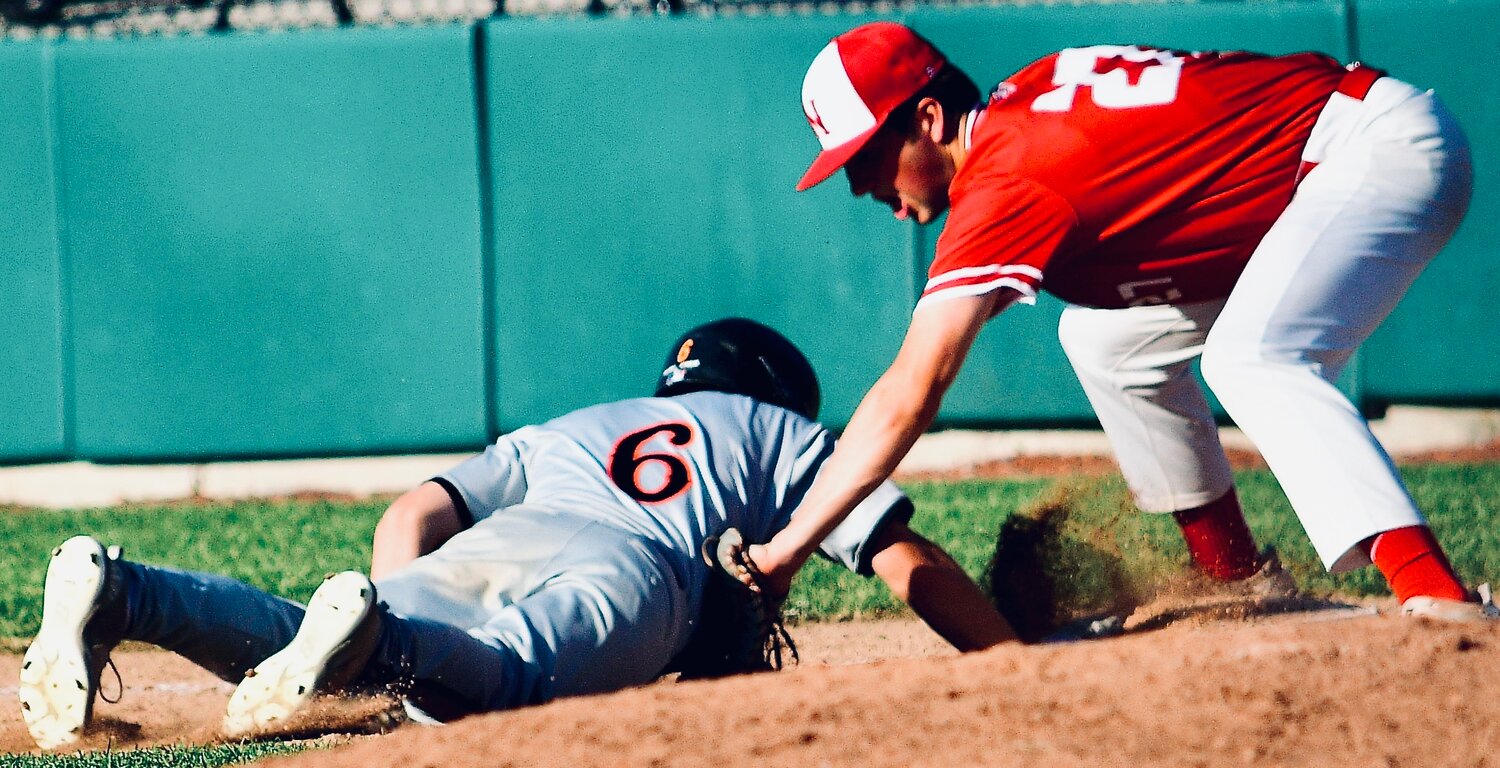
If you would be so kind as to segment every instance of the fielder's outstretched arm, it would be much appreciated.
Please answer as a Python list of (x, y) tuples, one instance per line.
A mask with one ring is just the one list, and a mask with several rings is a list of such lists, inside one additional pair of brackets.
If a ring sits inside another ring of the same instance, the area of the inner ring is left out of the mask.
[(940, 302), (917, 311), (896, 359), (861, 401), (833, 452), (787, 527), (763, 545), (752, 546), (748, 554), (764, 574), (771, 589), (785, 595), (793, 576), (825, 537), (879, 484), (887, 479), (918, 438), (932, 423), (946, 390), (953, 381), (982, 326), (1014, 297), (1003, 290), (974, 297), (963, 297)]
[(1014, 630), (985, 596), (980, 588), (942, 548), (913, 531), (904, 523), (890, 522), (874, 542), (875, 552), (871, 564), (876, 574), (936, 632), (960, 651), (976, 651), (1018, 638)]
[(378, 580), (403, 567), (417, 558), (433, 551), (463, 529), (462, 521), (448, 492), (440, 485), (429, 481), (397, 498), (385, 512), (375, 528), (370, 579)]

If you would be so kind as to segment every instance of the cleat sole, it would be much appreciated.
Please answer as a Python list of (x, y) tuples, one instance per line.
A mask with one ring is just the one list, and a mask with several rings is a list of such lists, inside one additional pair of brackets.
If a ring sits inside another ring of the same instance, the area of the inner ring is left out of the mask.
[(332, 661), (373, 607), (373, 597), (365, 586), (369, 583), (361, 574), (346, 572), (328, 577), (310, 599), (301, 627), (288, 645), (248, 671), (230, 699), (223, 722), (223, 732), (234, 737), (280, 725), (300, 711), (314, 696)]
[(88, 667), (88, 652), (83, 640), (83, 628), (93, 614), (103, 585), (102, 546), (90, 537), (78, 536), (54, 549), (45, 580), (43, 615), (38, 633), (23, 658), (18, 694), (25, 723), (35, 742), (43, 749), (56, 749), (78, 741), (90, 720), (95, 692)]

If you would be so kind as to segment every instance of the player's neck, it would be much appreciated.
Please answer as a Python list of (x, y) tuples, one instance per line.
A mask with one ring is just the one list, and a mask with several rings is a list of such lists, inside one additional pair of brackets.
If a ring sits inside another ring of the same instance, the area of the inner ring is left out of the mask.
[(974, 118), (976, 113), (972, 112), (965, 112), (960, 115), (958, 129), (955, 133), (953, 139), (945, 146), (952, 160), (955, 174), (962, 168), (968, 157), (971, 122)]

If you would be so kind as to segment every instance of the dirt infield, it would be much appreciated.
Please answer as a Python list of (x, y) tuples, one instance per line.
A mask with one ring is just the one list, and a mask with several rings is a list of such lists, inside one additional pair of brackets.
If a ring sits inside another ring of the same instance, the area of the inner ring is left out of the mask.
[[(119, 703), (96, 702), (97, 727), (79, 747), (88, 750), (180, 744), (208, 744), (222, 741), (218, 723), (234, 687), (175, 655), (139, 644), (129, 644), (112, 654), (120, 678), (106, 668), (101, 688), (104, 696)], [(891, 660), (952, 657), (958, 653), (916, 620), (885, 620), (879, 621), (815, 624), (794, 628), (805, 669), (868, 664)], [(25, 729), (15, 698), (21, 656), (0, 654), (0, 735), (0, 753), (39, 753)], [(377, 730), (381, 723), (368, 715), (382, 708), (371, 701), (346, 706), (327, 701), (300, 729), (333, 731), (326, 738), (340, 743), (339, 731)], [(655, 687), (689, 687), (666, 681)], [(761, 679), (771, 683), (778, 678), (762, 675)]]
[[(1213, 611), (1112, 639), (1042, 646), (1013, 646), (965, 656), (954, 655), (922, 626), (906, 621), (803, 626), (804, 664), (789, 671), (717, 681), (670, 683), (468, 719), (439, 729), (405, 725), (384, 736), (329, 736), (332, 747), (266, 763), (279, 768), (452, 768), (464, 766), (682, 766), (1147, 765), (1494, 766), (1500, 758), (1500, 626), (1457, 626), (1338, 610), (1224, 620)], [(230, 687), (166, 653), (131, 652), (118, 655), (124, 698), (95, 711), (106, 727), (90, 738), (90, 747), (211, 742)], [(17, 753), (32, 749), (14, 707), (0, 713), (0, 749)], [(0, 658), (0, 679), (15, 681), (17, 658)], [(351, 713), (323, 711), (320, 724), (341, 716)]]

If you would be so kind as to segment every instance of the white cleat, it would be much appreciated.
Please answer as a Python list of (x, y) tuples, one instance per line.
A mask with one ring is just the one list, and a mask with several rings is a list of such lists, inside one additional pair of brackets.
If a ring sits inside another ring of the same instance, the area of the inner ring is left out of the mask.
[(1462, 601), (1425, 596), (1413, 596), (1401, 604), (1401, 615), (1452, 622), (1479, 622), (1500, 620), (1500, 608), (1494, 603), (1489, 584), (1478, 587), (1478, 601)]
[(77, 742), (90, 721), (100, 670), (91, 668), (92, 650), (85, 636), (86, 625), (99, 608), (106, 584), (107, 553), (103, 544), (88, 536), (75, 536), (54, 550), (45, 576), (43, 613), (39, 631), (23, 658), (18, 692), (24, 721), (35, 742), (43, 749), (53, 750)]
[(380, 630), (380, 619), (375, 607), (375, 588), (365, 575), (353, 571), (345, 571), (328, 577), (311, 596), (300, 629), (287, 646), (248, 671), (230, 699), (222, 727), (229, 736), (241, 735), (283, 724), (300, 710), (320, 691), (336, 689), (357, 676), (373, 652)]

